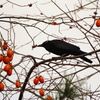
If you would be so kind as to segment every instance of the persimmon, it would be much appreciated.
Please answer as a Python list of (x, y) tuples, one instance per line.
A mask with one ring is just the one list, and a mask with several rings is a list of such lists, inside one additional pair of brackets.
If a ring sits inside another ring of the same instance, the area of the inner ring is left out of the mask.
[(12, 75), (12, 67), (11, 70), (10, 68), (8, 72), (7, 70), (7, 75), (10, 75), (8, 76)]
[(15, 84), (17, 88), (21, 87), (20, 81), (18, 80), (17, 79)]
[(39, 92), (40, 95), (43, 96), (44, 96), (44, 89), (40, 89)]
[(49, 94), (46, 99), (49, 100), (53, 100), (53, 99)]
[(44, 79), (43, 76), (39, 76), (39, 81), (42, 83), (44, 83)]
[(53, 22), (50, 24), (54, 25), (57, 25), (57, 22)]
[(5, 51), (8, 47), (8, 45), (5, 41), (4, 44), (2, 46)]
[(11, 67), (9, 64), (5, 65), (4, 70), (4, 71), (8, 72), (11, 68)]
[(37, 76), (36, 79), (35, 77), (33, 81), (36, 86), (39, 82), (39, 80)]
[(96, 22), (96, 26), (99, 27), (100, 27), (100, 19), (97, 19)]
[(1, 81), (0, 83), (0, 91), (3, 91), (4, 89), (4, 85)]
[(3, 61), (3, 55), (0, 54), (0, 62)]
[(12, 49), (8, 49), (7, 51), (7, 55), (8, 57), (12, 57), (14, 53)]
[(13, 60), (13, 56), (11, 56), (10, 58), (9, 56), (9, 61), (12, 61)]
[(3, 62), (6, 64), (8, 64), (10, 61), (8, 56), (4, 56), (3, 58)]

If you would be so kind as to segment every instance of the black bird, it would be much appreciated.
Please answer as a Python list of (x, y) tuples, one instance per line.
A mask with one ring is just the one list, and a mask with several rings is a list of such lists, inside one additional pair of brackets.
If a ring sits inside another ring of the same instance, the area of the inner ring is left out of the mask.
[[(86, 52), (82, 51), (81, 51), (79, 47), (72, 44), (66, 42), (62, 40), (50, 40), (52, 41), (47, 41), (43, 42), (40, 46), (39, 44), (38, 47), (43, 47), (48, 51), (53, 53), (57, 55), (63, 56), (67, 56), (70, 55), (70, 54), (75, 56), (76, 55), (86, 54)], [(84, 56), (80, 57), (80, 58), (87, 62), (92, 63), (92, 61)]]

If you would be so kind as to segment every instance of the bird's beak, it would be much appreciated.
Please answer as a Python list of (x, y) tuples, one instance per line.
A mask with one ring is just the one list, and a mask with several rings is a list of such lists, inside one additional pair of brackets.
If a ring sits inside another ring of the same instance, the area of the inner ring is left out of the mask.
[(43, 47), (41, 43), (40, 45), (37, 45), (37, 47)]

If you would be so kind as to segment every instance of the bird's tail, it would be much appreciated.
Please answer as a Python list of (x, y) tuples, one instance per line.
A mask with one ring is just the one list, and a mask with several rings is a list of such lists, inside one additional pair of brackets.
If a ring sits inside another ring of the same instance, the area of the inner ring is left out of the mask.
[(79, 57), (82, 59), (87, 62), (91, 63), (93, 62), (89, 59), (85, 57)]

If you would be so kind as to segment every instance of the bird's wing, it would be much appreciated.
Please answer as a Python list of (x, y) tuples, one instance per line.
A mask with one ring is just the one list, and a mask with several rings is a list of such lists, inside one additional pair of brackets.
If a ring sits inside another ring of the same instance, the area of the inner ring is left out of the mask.
[(80, 48), (79, 47), (74, 45), (61, 40), (54, 40), (50, 42), (52, 43), (50, 44), (53, 44), (56, 48), (64, 50), (72, 50), (73, 51), (80, 50)]

